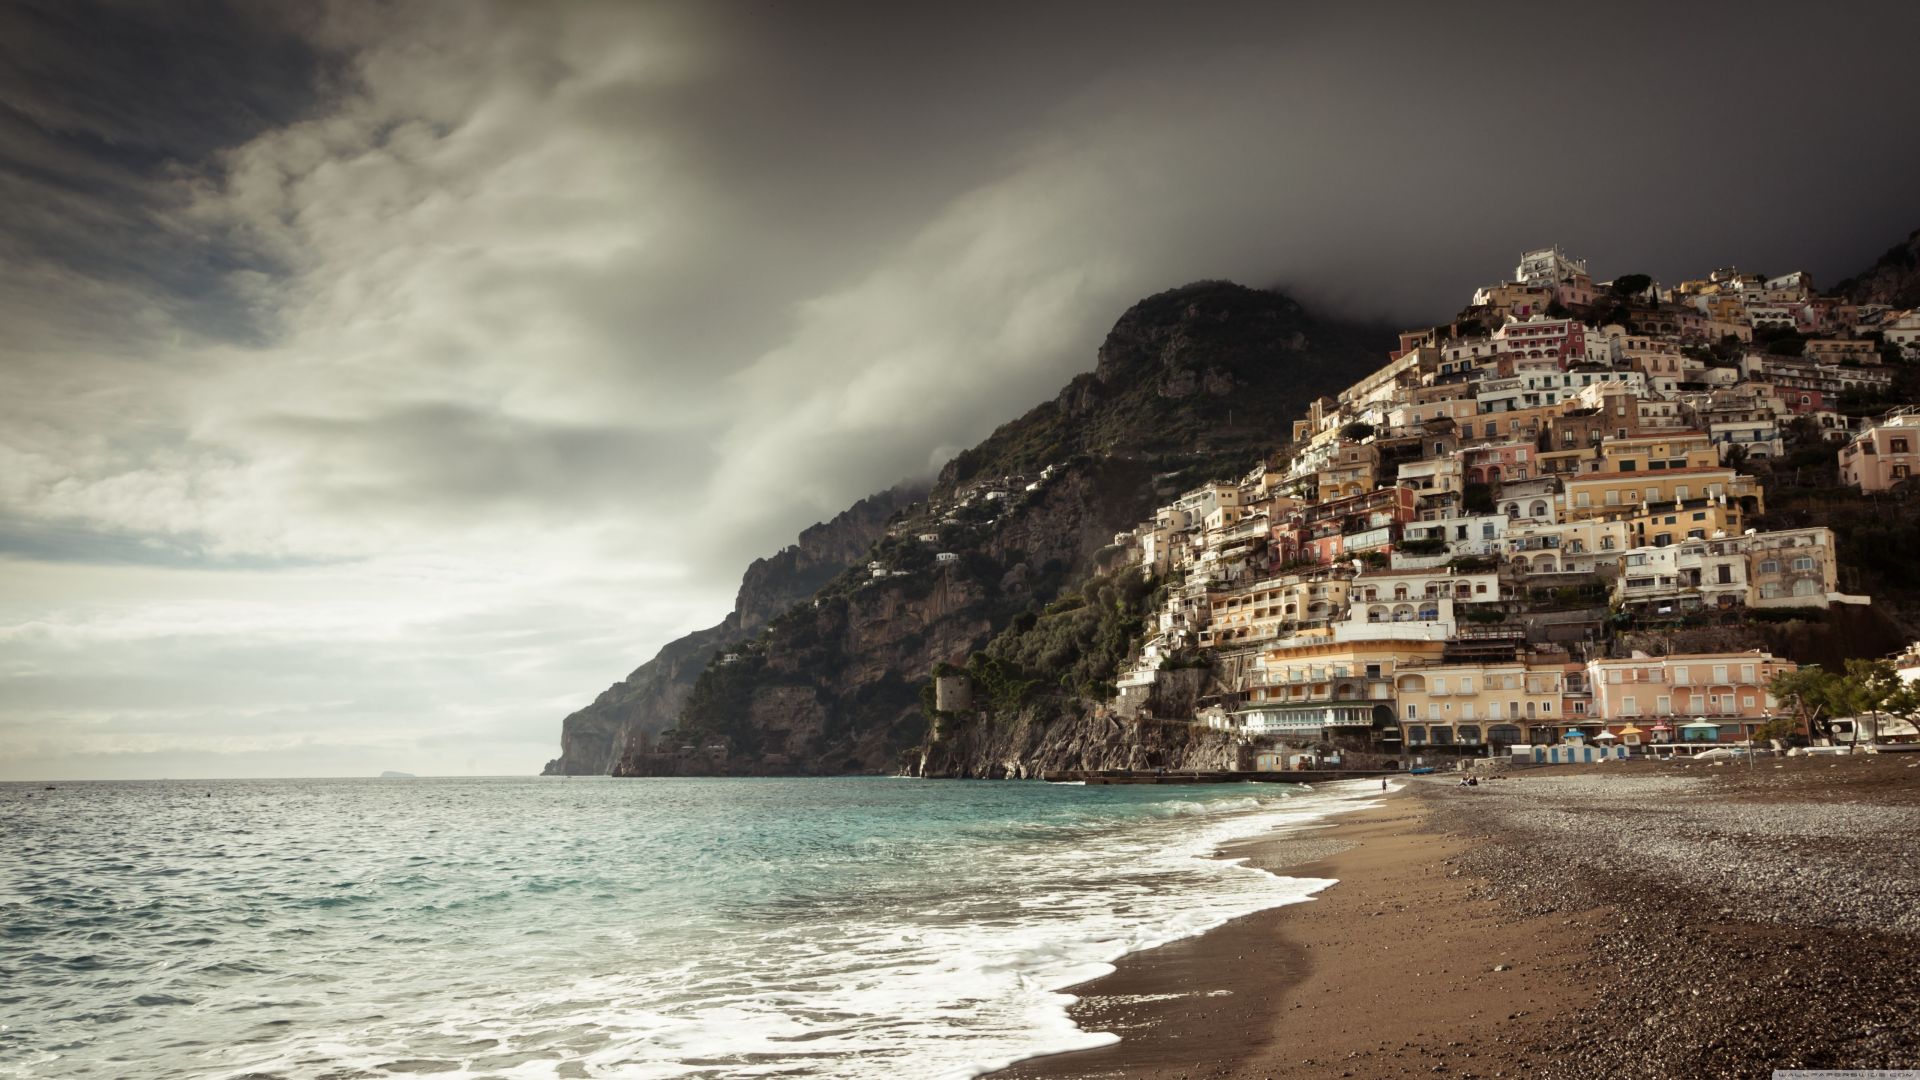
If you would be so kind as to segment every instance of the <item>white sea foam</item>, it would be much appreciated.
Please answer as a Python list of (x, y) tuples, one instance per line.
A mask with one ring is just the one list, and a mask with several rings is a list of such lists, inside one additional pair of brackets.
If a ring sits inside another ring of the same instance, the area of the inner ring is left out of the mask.
[[(250, 1016), (149, 1075), (306, 1078), (332, 1074), (550, 1080), (577, 1075), (655, 1080), (807, 1076), (824, 1078), (973, 1077), (1027, 1057), (1109, 1045), (1116, 1034), (1078, 1029), (1069, 1019), (1070, 988), (1110, 971), (1119, 957), (1203, 932), (1258, 910), (1308, 899), (1330, 881), (1281, 877), (1215, 855), (1223, 845), (1371, 804), (1360, 785), (1324, 785), (1319, 793), (1236, 786), (1226, 798), (1188, 788), (1125, 792), (1096, 787), (1012, 806), (1002, 818), (975, 816), (970, 794), (1050, 790), (1044, 787), (913, 785), (908, 809), (930, 806), (954, 816), (965, 832), (927, 831), (889, 846), (827, 830), (779, 832), (771, 803), (765, 816), (769, 847), (683, 844), (671, 869), (649, 877), (646, 846), (624, 838), (619, 846), (641, 872), (615, 867), (600, 881), (604, 858), (556, 863), (549, 845), (576, 832), (535, 833), (513, 849), (498, 849), (514, 826), (465, 835), (456, 854), (482, 870), (484, 885), (412, 899), (412, 907), (325, 908), (317, 952), (296, 938), (240, 984), (263, 999), (288, 1003)], [(235, 992), (160, 988), (201, 1004), (180, 1007), (182, 1028), (231, 1014)], [(688, 890), (713, 875), (711, 912), (653, 904), (648, 889)], [(384, 896), (358, 869), (315, 891)], [(738, 784), (696, 789), (742, 803), (761, 789)], [(779, 873), (744, 873), (754, 858), (775, 859)], [(793, 787), (858, 800), (870, 790)], [(110, 1070), (54, 1070), (33, 1077), (112, 1075)], [(409, 943), (366, 948), (370, 936)], [(935, 815), (918, 810), (898, 831)]]

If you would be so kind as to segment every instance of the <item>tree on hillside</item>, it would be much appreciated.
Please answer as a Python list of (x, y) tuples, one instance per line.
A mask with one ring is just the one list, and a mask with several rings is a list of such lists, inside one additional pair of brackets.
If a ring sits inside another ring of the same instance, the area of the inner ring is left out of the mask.
[(1644, 293), (1652, 284), (1652, 276), (1645, 274), (1628, 274), (1615, 278), (1609, 285), (1609, 290), (1613, 295), (1623, 297), (1638, 295)]

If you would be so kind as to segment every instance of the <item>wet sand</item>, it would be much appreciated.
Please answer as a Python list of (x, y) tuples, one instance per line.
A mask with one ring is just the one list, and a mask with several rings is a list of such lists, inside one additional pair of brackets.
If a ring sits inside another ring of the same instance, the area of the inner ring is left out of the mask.
[(994, 1074), (995, 1078), (1194, 1078), (1373, 1076), (1473, 1064), (1476, 1073), (1518, 1075), (1528, 1060), (1512, 1043), (1514, 1032), (1538, 1021), (1539, 1001), (1552, 1000), (1577, 1009), (1586, 1001), (1575, 965), (1594, 920), (1561, 916), (1503, 922), (1493, 902), (1476, 899), (1445, 861), (1461, 849), (1461, 840), (1428, 831), (1425, 810), (1414, 794), (1397, 793), (1376, 809), (1346, 816), (1327, 827), (1250, 843), (1226, 853), (1290, 876), (1338, 879), (1310, 901), (1257, 913), (1207, 934), (1123, 959), (1113, 974), (1080, 987), (1075, 1019), (1083, 1028), (1117, 1032), (1123, 1041), (1110, 1047), (1031, 1060)]
[(1889, 755), (1879, 759), (1792, 759), (1745, 771), (1654, 764), (1533, 770), (1463, 790), (1444, 780), (1413, 780), (1375, 809), (1336, 819), (1332, 825), (1249, 843), (1227, 853), (1291, 876), (1338, 879), (1312, 900), (1255, 914), (1202, 936), (1122, 959), (1114, 973), (1075, 989), (1079, 1025), (1123, 1036), (1109, 1047), (1024, 1061), (993, 1077), (1220, 1080), (1287, 1077), (1766, 1076), (1769, 1068), (1914, 1068), (1920, 1059), (1920, 941), (1920, 905), (1920, 761)]

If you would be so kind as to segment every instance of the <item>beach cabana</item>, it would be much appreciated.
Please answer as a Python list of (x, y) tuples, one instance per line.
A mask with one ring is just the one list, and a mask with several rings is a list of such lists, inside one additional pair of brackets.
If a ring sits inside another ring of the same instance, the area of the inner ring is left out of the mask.
[(1668, 743), (1672, 741), (1673, 727), (1664, 719), (1657, 722), (1651, 730), (1653, 735), (1652, 742), (1657, 743)]
[(1613, 741), (1619, 738), (1613, 732), (1603, 729), (1594, 736), (1595, 740), (1600, 742)]
[(1697, 718), (1693, 721), (1680, 727), (1682, 742), (1718, 742), (1720, 725), (1704, 718)]
[(1641, 737), (1644, 733), (1643, 730), (1630, 723), (1621, 728), (1618, 735), (1623, 745), (1632, 746), (1641, 746)]
[(1573, 742), (1577, 740), (1585, 740), (1587, 737), (1585, 733), (1576, 728), (1569, 728), (1564, 732), (1562, 737), (1564, 742)]

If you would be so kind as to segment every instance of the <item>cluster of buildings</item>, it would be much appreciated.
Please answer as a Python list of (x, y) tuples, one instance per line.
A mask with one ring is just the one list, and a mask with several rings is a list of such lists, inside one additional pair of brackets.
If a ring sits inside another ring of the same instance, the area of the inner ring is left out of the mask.
[[(1613, 656), (1611, 627), (1621, 615), (1730, 622), (1754, 610), (1868, 603), (1839, 591), (1833, 534), (1823, 527), (1757, 532), (1767, 493), (1743, 466), (1785, 454), (1789, 431), (1839, 444), (1849, 481), (1871, 490), (1899, 482), (1920, 462), (1920, 410), (1896, 412), (1859, 430), (1839, 408), (1842, 394), (1884, 395), (1893, 384), (1892, 352), (1920, 360), (1920, 317), (1816, 294), (1804, 273), (1769, 279), (1728, 270), (1666, 289), (1646, 279), (1595, 284), (1582, 261), (1552, 247), (1523, 255), (1513, 280), (1482, 288), (1452, 326), (1403, 334), (1387, 365), (1306, 410), (1286, 451), (1243, 476), (1193, 488), (1120, 537), (1144, 570), (1173, 583), (1153, 635), (1118, 689), (1122, 713), (1150, 708), (1163, 662), (1204, 653), (1223, 690), (1200, 713), (1217, 726), (1395, 751), (1423, 746), (1555, 743), (1574, 736), (1641, 744), (1747, 738), (1771, 717), (1770, 678), (1793, 663), (1755, 652)], [(1768, 349), (1790, 334), (1798, 349)]]

